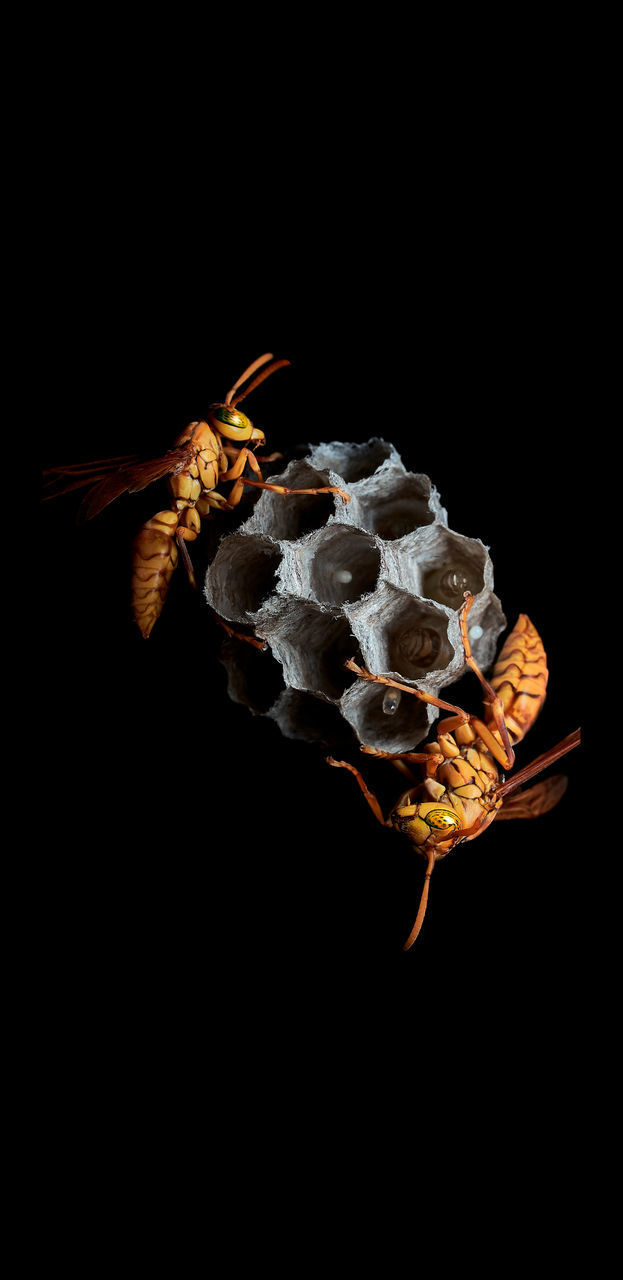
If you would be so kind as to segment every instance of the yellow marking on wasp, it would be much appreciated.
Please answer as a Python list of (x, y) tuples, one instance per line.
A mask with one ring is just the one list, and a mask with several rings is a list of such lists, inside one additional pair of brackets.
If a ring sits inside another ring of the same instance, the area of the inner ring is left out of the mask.
[(460, 821), (457, 815), (446, 809), (432, 809), (423, 818), (429, 826), (437, 830), (446, 829), (454, 829), (460, 826)]
[(480, 788), (474, 784), (469, 784), (455, 789), (455, 794), (465, 799), (475, 799), (480, 798), (482, 793)]

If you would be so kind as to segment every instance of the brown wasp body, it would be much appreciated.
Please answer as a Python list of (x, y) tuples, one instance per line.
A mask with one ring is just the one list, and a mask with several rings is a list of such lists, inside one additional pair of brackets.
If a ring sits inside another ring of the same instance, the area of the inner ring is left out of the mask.
[[(266, 442), (263, 432), (236, 406), (275, 371), (291, 363), (285, 359), (273, 360), (271, 352), (260, 357), (247, 368), (222, 401), (211, 406), (206, 419), (189, 423), (165, 456), (148, 461), (140, 461), (134, 456), (55, 468), (43, 473), (51, 477), (48, 486), (62, 484), (44, 497), (54, 497), (80, 487), (91, 486), (81, 505), (79, 519), (90, 520), (124, 492), (136, 493), (157, 480), (168, 476), (171, 504), (142, 525), (134, 541), (132, 557), (132, 605), (134, 617), (143, 636), (147, 639), (163, 608), (180, 553), (192, 586), (197, 586), (186, 544), (198, 538), (202, 519), (210, 516), (212, 510), (231, 510), (240, 502), (245, 484), (285, 495), (296, 493), (336, 493), (347, 503), (350, 496), (339, 488), (291, 489), (263, 481), (259, 461), (272, 461), (278, 454), (258, 460), (254, 451)], [(234, 482), (227, 497), (217, 490), (220, 483)], [(243, 475), (248, 463), (256, 479)], [(260, 641), (249, 641), (264, 648)]]
[[(410, 948), (420, 932), (427, 905), (430, 879), (435, 863), (445, 857), (457, 844), (474, 840), (496, 819), (533, 818), (552, 810), (565, 792), (567, 780), (562, 774), (547, 778), (523, 792), (517, 788), (581, 743), (579, 729), (509, 779), (500, 778), (500, 771), (514, 768), (514, 748), (534, 722), (545, 699), (548, 674), (545, 650), (539, 635), (528, 617), (522, 614), (499, 654), (489, 684), (472, 657), (465, 619), (474, 598), (467, 592), (461, 616), (461, 630), (466, 662), (476, 674), (485, 692), (483, 720), (449, 703), (384, 676), (374, 675), (349, 660), (347, 667), (366, 680), (380, 682), (452, 713), (437, 726), (437, 740), (422, 751), (393, 754), (363, 747), (365, 753), (390, 760), (414, 784), (400, 796), (387, 818), (358, 770), (348, 762), (329, 759), (329, 763), (353, 773), (379, 823), (405, 834), (428, 863), (418, 913), (404, 949)], [(409, 767), (414, 763), (422, 766), (423, 780), (418, 782)]]

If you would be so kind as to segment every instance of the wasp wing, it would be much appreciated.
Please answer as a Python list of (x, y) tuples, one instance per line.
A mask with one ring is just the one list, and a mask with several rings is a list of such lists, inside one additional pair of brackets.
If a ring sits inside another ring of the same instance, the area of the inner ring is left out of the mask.
[(528, 789), (516, 793), (503, 802), (502, 807), (497, 811), (496, 821), (511, 819), (528, 819), (538, 817), (548, 812), (557, 805), (567, 789), (568, 781), (566, 775), (558, 774), (541, 781)]
[(89, 463), (67, 465), (51, 468), (43, 471), (41, 476), (45, 477), (41, 487), (41, 502), (49, 501), (58, 497), (62, 497), (79, 488), (91, 487), (112, 473), (118, 471), (121, 465), (139, 462), (140, 454), (121, 456)]
[(91, 519), (101, 512), (104, 508), (125, 492), (138, 492), (157, 480), (182, 470), (195, 456), (196, 448), (191, 445), (184, 445), (169, 451), (160, 458), (136, 463), (125, 464), (112, 474), (108, 475), (92, 488), (82, 501), (78, 514), (78, 519), (80, 523)]
[(186, 442), (158, 458), (142, 461), (135, 455), (106, 459), (87, 464), (79, 464), (55, 468), (43, 473), (53, 478), (47, 481), (47, 488), (54, 488), (59, 478), (65, 482), (51, 492), (43, 495), (44, 500), (65, 494), (80, 487), (91, 486), (83, 499), (78, 512), (79, 523), (92, 519), (124, 492), (138, 492), (153, 482), (170, 474), (178, 473), (193, 460), (197, 448), (190, 442)]

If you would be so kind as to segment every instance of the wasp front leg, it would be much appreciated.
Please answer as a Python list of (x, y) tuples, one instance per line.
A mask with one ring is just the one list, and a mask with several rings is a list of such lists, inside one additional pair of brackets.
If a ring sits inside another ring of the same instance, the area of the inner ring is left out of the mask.
[(327, 763), (333, 767), (345, 769), (352, 773), (364, 795), (364, 796), (374, 815), (380, 824), (387, 827), (391, 825), (390, 821), (384, 817), (380, 804), (375, 794), (371, 792), (359, 770), (348, 762), (337, 760), (331, 757), (327, 757)]
[(458, 729), (467, 726), (480, 738), (496, 760), (505, 768), (510, 769), (514, 761), (514, 755), (506, 734), (508, 748), (496, 739), (488, 726), (477, 717), (435, 696), (384, 676), (374, 674), (361, 667), (351, 659), (344, 664), (363, 679), (387, 685), (409, 694), (440, 709), (453, 713), (438, 724), (438, 738), (442, 738)]
[(196, 507), (202, 519), (213, 519), (213, 510), (220, 511), (224, 511), (232, 509), (231, 508), (227, 498), (216, 490), (204, 490), (196, 503)]
[(400, 772), (412, 782), (416, 783), (416, 778), (408, 766), (412, 764), (422, 765), (425, 777), (434, 777), (438, 767), (444, 761), (445, 757), (438, 749), (433, 746), (421, 752), (412, 751), (393, 753), (365, 745), (360, 748), (363, 753), (376, 758), (387, 760)]
[[(293, 488), (264, 481), (257, 457), (251, 448), (242, 445), (235, 455), (231, 446), (224, 446), (229, 458), (234, 457), (233, 464), (218, 478), (223, 481), (234, 481), (233, 486), (229, 494), (228, 503), (231, 508), (236, 507), (241, 500), (245, 485), (267, 490), (284, 496), (333, 493), (341, 497), (347, 504), (350, 500), (350, 494), (336, 486), (326, 486), (310, 488)], [(258, 478), (252, 479), (243, 475), (247, 462)], [(271, 461), (279, 454), (269, 456), (265, 461)]]
[(277, 493), (286, 496), (300, 494), (300, 495), (335, 494), (340, 497), (346, 503), (350, 503), (350, 495), (344, 490), (336, 486), (326, 486), (314, 488), (288, 488), (290, 487), (264, 482), (260, 482), (245, 478), (241, 478), (240, 483)]
[(238, 449), (235, 461), (220, 478), (221, 481), (234, 481), (228, 500), (229, 506), (233, 508), (239, 504), (244, 490), (245, 481), (242, 474), (248, 464), (259, 479), (258, 483), (263, 483), (263, 476), (257, 459), (252, 450), (245, 446)]

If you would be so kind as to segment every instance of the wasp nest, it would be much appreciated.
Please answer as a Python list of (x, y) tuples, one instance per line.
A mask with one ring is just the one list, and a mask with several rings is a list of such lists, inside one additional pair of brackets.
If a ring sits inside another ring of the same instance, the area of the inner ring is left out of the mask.
[(393, 446), (378, 438), (362, 444), (322, 443), (270, 481), (294, 488), (340, 487), (350, 494), (349, 504), (337, 495), (282, 496), (263, 490), (250, 516), (237, 532), (224, 536), (206, 576), (206, 594), (209, 604), (234, 627), (243, 623), (268, 644), (270, 653), (258, 651), (242, 641), (226, 642), (222, 657), (228, 673), (228, 694), (254, 712), (274, 718), (285, 735), (333, 747), (353, 741), (396, 753), (413, 748), (426, 737), (437, 709), (388, 687), (363, 681), (344, 667), (349, 656), (371, 670), (437, 695), (466, 670), (458, 620), (466, 590), (476, 597), (469, 615), (469, 634), (475, 659), (485, 671), (493, 661), (497, 637), (507, 622), (493, 590), (493, 566), (484, 543), (452, 531), (436, 490), (426, 475), (408, 472)]

